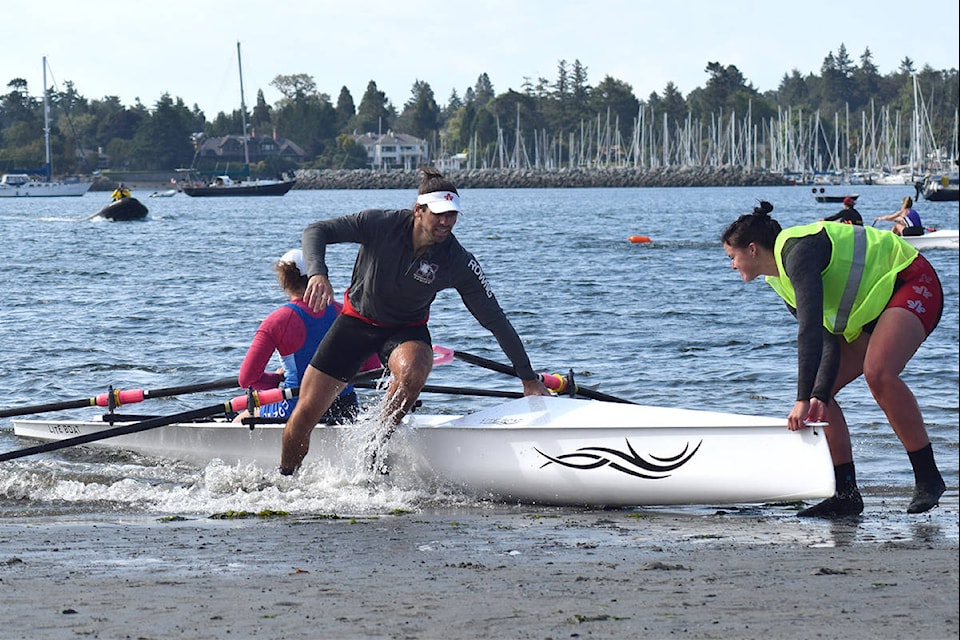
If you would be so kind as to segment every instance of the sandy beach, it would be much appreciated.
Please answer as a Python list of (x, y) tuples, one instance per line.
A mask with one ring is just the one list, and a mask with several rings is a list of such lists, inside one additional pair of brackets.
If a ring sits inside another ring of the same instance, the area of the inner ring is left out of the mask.
[(0, 638), (269, 638), (274, 640), (333, 638), (434, 639), (479, 638), (900, 638), (937, 639), (958, 637), (957, 491), (950, 491), (939, 508), (918, 517), (903, 514), (903, 496), (869, 496), (863, 518), (836, 522), (798, 519), (789, 505), (736, 509), (704, 508), (598, 511), (503, 506), (370, 516), (239, 518), (84, 517), (20, 518), (0, 523), (0, 596), (3, 602)]

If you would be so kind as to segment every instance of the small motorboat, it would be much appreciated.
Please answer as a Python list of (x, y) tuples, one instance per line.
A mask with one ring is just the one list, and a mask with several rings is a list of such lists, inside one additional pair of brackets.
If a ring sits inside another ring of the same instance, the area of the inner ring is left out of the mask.
[(960, 201), (960, 186), (955, 183), (948, 183), (946, 186), (938, 182), (933, 182), (926, 187), (923, 192), (923, 198), (928, 201), (935, 202), (955, 202)]
[(826, 194), (824, 189), (820, 187), (819, 192), (815, 187), (812, 189), (816, 202), (821, 203), (842, 203), (846, 198), (850, 198), (855, 201), (859, 198), (859, 193), (849, 194)]
[[(563, 397), (530, 396), (513, 399), (483, 410), (461, 416), (408, 414), (387, 444), (386, 456), (391, 482), (436, 482), (456, 487), (468, 493), (511, 502), (560, 505), (615, 506), (764, 503), (829, 497), (834, 491), (834, 473), (825, 434), (819, 426), (791, 432), (781, 419)], [(280, 454), (283, 424), (232, 422), (222, 418), (203, 422), (170, 423), (137, 431), (135, 418), (127, 417), (125, 422), (26, 419), (13, 421), (15, 435), (47, 442), (80, 438), (89, 445), (127, 449), (138, 453), (203, 464), (219, 458), (224, 464), (257, 464), (268, 470), (276, 467)], [(320, 425), (313, 431), (306, 465), (322, 461), (343, 465), (358, 465), (370, 432), (362, 416), (357, 425)], [(133, 426), (115, 437), (96, 439), (98, 431)]]
[(133, 196), (127, 196), (114, 201), (104, 207), (90, 218), (100, 217), (114, 221), (131, 221), (144, 219), (147, 215), (149, 209)]
[(177, 194), (176, 189), (169, 189), (164, 191), (155, 191), (148, 196), (152, 198), (163, 197), (171, 197)]

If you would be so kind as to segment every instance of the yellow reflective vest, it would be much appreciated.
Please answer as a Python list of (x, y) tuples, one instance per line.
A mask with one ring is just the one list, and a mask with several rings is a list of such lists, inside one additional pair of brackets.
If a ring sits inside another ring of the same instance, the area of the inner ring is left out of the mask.
[(766, 281), (791, 307), (796, 308), (796, 295), (792, 284), (786, 274), (783, 261), (783, 250), (787, 240), (814, 235), (825, 229), (832, 245), (831, 260), (821, 274), (823, 283), (823, 326), (832, 333), (843, 336), (848, 343), (860, 336), (864, 326), (878, 317), (892, 296), (897, 275), (913, 262), (918, 252), (912, 245), (891, 232), (868, 227), (821, 221), (815, 223), (787, 228), (781, 231), (775, 242), (774, 250), (779, 276), (767, 276)]

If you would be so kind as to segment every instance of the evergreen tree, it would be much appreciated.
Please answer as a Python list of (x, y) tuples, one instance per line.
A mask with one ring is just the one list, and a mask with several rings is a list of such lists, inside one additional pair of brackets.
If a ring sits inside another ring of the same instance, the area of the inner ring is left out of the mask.
[(346, 86), (342, 86), (337, 100), (336, 109), (336, 114), (337, 128), (340, 133), (349, 133), (349, 127), (351, 119), (356, 115), (356, 108), (351, 94), (349, 90)]
[(384, 133), (392, 127), (393, 119), (392, 111), (385, 93), (378, 89), (375, 81), (371, 80), (368, 84), (365, 92), (357, 109), (357, 113), (351, 121), (349, 127), (359, 133)]

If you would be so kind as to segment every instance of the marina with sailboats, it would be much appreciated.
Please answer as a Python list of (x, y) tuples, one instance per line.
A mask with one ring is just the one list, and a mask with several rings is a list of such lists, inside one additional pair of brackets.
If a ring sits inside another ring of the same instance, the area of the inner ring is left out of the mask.
[(51, 155), (49, 104), (47, 77), (47, 58), (43, 57), (43, 98), (45, 163), (42, 168), (4, 173), (0, 179), (0, 197), (37, 197), (82, 196), (90, 189), (92, 182), (77, 178), (58, 180), (53, 180), (53, 171)]

